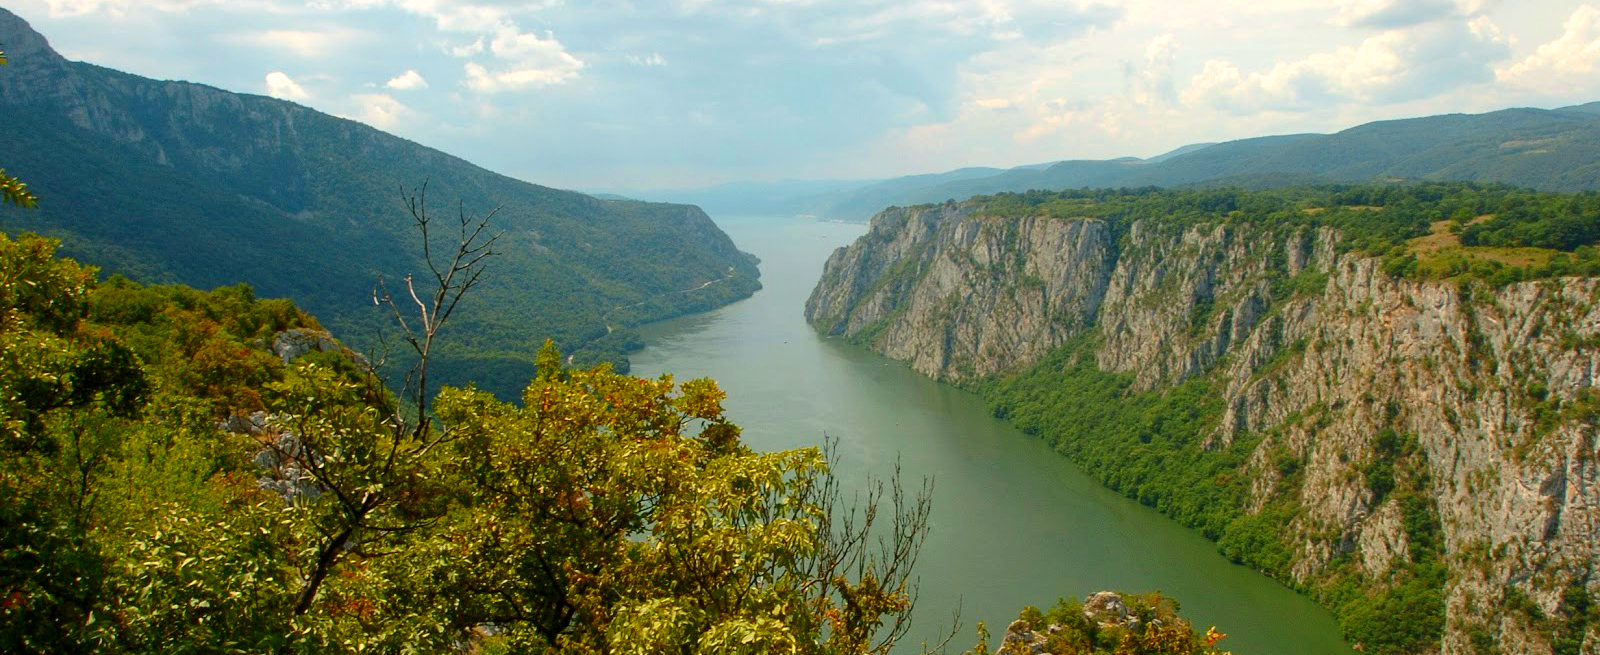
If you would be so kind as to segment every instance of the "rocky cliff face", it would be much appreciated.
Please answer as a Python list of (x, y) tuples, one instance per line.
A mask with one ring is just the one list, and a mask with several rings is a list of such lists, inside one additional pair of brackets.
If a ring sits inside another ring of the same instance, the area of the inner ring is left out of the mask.
[[(1232, 225), (1135, 221), (1119, 236), (1099, 219), (989, 218), (971, 203), (888, 210), (874, 219), (869, 235), (832, 255), (805, 312), (827, 334), (850, 336), (933, 377), (959, 382), (1018, 371), (1074, 337), (1095, 333), (1093, 356), (1100, 370), (1131, 374), (1133, 391), (1158, 391), (1185, 380), (1204, 376), (1224, 398), (1204, 449), (1219, 448), (1244, 437), (1259, 441), (1242, 474), (1249, 477), (1251, 512), (1286, 497), (1299, 507), (1283, 538), (1294, 549), (1287, 581), (1310, 589), (1344, 570), (1368, 588), (1383, 588), (1408, 557), (1408, 513), (1374, 472), (1395, 450), (1392, 434), (1414, 438), (1419, 466), (1402, 473), (1434, 501), (1445, 567), (1442, 653), (1479, 653), (1489, 642), (1505, 653), (1551, 652), (1557, 636), (1551, 622), (1573, 589), (1600, 592), (1595, 556), (1600, 544), (1600, 472), (1593, 414), (1600, 360), (1600, 279), (1572, 277), (1508, 285), (1395, 279), (1369, 257), (1340, 251), (1340, 234), (1330, 228), (1272, 231)], [(1575, 636), (1586, 654), (1600, 649), (1600, 635), (1592, 625)]]
[(869, 235), (831, 257), (805, 311), (808, 319), (830, 334), (873, 334), (882, 353), (910, 362), (919, 371), (937, 377), (957, 379), (1009, 371), (1034, 360), (1094, 322), (1107, 290), (1110, 247), (1104, 224), (1036, 219), (991, 222), (971, 215), (975, 206), (950, 203), (936, 208), (888, 210), (874, 219)]

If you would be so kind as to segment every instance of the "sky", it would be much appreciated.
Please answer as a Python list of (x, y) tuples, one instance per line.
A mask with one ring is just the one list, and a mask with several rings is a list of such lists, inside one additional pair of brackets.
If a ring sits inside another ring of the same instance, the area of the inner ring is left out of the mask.
[(366, 123), (526, 181), (589, 191), (695, 187), (740, 180), (877, 178), (974, 166), (1010, 166), (1060, 160), (1154, 155), (1186, 144), (1282, 133), (1334, 131), (1374, 120), (1523, 106), (1550, 107), (1600, 100), (1600, 3), (1559, 0), (1229, 0), (1180, 2), (1149, 0), (301, 0), (12, 0), (6, 3), (68, 57), (155, 78), (194, 81), (234, 91), (270, 95)]

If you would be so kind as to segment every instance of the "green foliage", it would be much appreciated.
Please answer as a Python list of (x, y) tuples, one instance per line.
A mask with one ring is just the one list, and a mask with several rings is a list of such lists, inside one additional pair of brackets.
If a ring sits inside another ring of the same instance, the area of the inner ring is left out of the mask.
[(1576, 579), (1564, 589), (1556, 614), (1553, 618), (1555, 625), (1555, 636), (1552, 646), (1553, 655), (1579, 655), (1588, 636), (1592, 626), (1600, 625), (1600, 603), (1596, 603), (1588, 591), (1585, 579)]
[[(548, 341), (519, 406), (472, 388), (443, 390), (428, 421), (408, 421), (392, 394), (348, 351), (313, 352), (287, 363), (265, 351), (272, 336), (289, 329), (316, 330), (317, 324), (287, 302), (259, 299), (244, 285), (203, 292), (179, 286), (146, 287), (115, 277), (97, 285), (92, 270), (52, 257), (53, 242), (30, 236), (0, 240), (0, 347), (0, 393), (8, 431), (0, 450), (0, 650), (9, 653), (103, 652), (512, 652), (887, 653), (905, 632), (913, 598), (911, 567), (928, 523), (927, 493), (911, 498), (892, 480), (892, 508), (880, 515), (881, 483), (857, 507), (843, 506), (826, 457), (815, 449), (763, 454), (745, 448), (722, 410), (723, 393), (709, 380), (638, 379), (600, 368), (571, 370)], [(260, 410), (255, 423), (240, 428), (242, 415)]]
[[(1342, 237), (1341, 247), (1381, 258), (1384, 272), (1395, 277), (1430, 278), (1469, 277), (1499, 284), (1560, 276), (1600, 274), (1600, 257), (1593, 246), (1600, 242), (1600, 194), (1593, 192), (1563, 194), (1468, 183), (1419, 183), (1388, 185), (1293, 187), (1254, 191), (1237, 188), (1161, 190), (1156, 188), (1031, 191), (974, 198), (983, 214), (1003, 218), (1030, 216), (1100, 220), (1107, 223), (1116, 240), (1136, 221), (1146, 221), (1151, 230), (1173, 230), (1205, 225), (1246, 227), (1277, 238), (1322, 227), (1334, 228)], [(1421, 251), (1412, 241), (1430, 235), (1433, 223), (1453, 216), (1486, 217), (1459, 230), (1460, 248), (1435, 255)], [(1326, 284), (1326, 271), (1304, 271), (1292, 278), (1274, 280), (1274, 291), (1281, 297), (1319, 294)], [(1439, 261), (1422, 261), (1418, 255), (1427, 255)]]
[(1346, 639), (1362, 646), (1365, 652), (1377, 655), (1403, 655), (1430, 651), (1437, 648), (1444, 626), (1444, 598), (1443, 589), (1446, 573), (1443, 565), (1431, 564), (1416, 570), (1404, 568), (1387, 584), (1368, 591), (1348, 591), (1350, 599), (1334, 607)]
[(54, 242), (27, 235), (14, 242), (0, 234), (0, 372), (6, 380), (0, 387), (0, 450), (22, 452), (53, 449), (54, 444), (41, 438), (46, 415), (57, 410), (98, 406), (117, 416), (133, 416), (149, 389), (133, 353), (117, 341), (83, 328), (81, 322), (94, 272), (72, 262), (53, 259)]
[(4, 169), (0, 169), (0, 196), (4, 202), (23, 208), (38, 208), (38, 199), (27, 189), (27, 185), (15, 177), (5, 173)]
[(1290, 278), (1274, 280), (1276, 295), (1280, 297), (1313, 297), (1320, 296), (1325, 290), (1329, 278), (1327, 273), (1308, 269), (1301, 272)]
[[(1038, 652), (1057, 655), (1228, 655), (1214, 646), (1227, 636), (1212, 627), (1201, 633), (1180, 615), (1177, 601), (1157, 593), (1144, 594), (1118, 594), (1127, 612), (1122, 618), (1099, 617), (1093, 620), (1084, 612), (1084, 604), (1074, 599), (1060, 599), (1046, 612), (1034, 607), (1025, 608), (1007, 629), (1008, 638), (992, 655), (1021, 655)], [(965, 655), (991, 655), (988, 644), (991, 635), (981, 622), (978, 627), (978, 643)], [(1038, 638), (1037, 648), (1030, 642)]]
[(1167, 392), (1130, 394), (1131, 376), (1099, 371), (1093, 353), (1097, 338), (1087, 334), (1062, 347), (1031, 368), (1012, 377), (984, 382), (980, 389), (997, 417), (1006, 418), (1028, 434), (1039, 436), (1111, 488), (1162, 511), (1214, 539), (1219, 538), (1247, 499), (1247, 483), (1239, 473), (1253, 444), (1242, 441), (1212, 451), (1201, 448), (1222, 410), (1219, 398), (1204, 378), (1194, 378)]

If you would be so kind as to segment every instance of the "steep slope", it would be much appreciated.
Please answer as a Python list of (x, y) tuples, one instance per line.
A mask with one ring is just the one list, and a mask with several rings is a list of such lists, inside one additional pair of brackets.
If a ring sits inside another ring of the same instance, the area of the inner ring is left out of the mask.
[[(1349, 640), (1369, 653), (1588, 653), (1599, 647), (1600, 455), (1596, 440), (1600, 406), (1600, 257), (1587, 245), (1569, 254), (1503, 247), (1457, 246), (1473, 264), (1442, 269), (1422, 251), (1451, 234), (1439, 215), (1473, 217), (1475, 208), (1574, 206), (1571, 216), (1595, 227), (1596, 201), (1462, 187), (1420, 187), (1410, 191), (1345, 195), (1315, 190), (1266, 194), (1214, 192), (1008, 196), (884, 211), (860, 240), (832, 255), (805, 311), (818, 330), (856, 340), (931, 376), (960, 383), (986, 394), (997, 413), (1050, 443), (1102, 481), (1216, 538), (1224, 552), (1312, 594), (1336, 612)], [(1488, 262), (1523, 257), (1523, 268)]]
[(527, 379), (538, 344), (550, 337), (582, 363), (609, 359), (625, 365), (623, 353), (637, 342), (630, 325), (722, 305), (759, 289), (755, 258), (740, 252), (701, 210), (692, 206), (605, 200), (530, 184), (492, 173), (444, 153), (292, 103), (182, 82), (156, 81), (62, 58), (20, 18), (0, 9), (0, 37), (13, 61), (0, 71), (0, 160), (45, 198), (40, 210), (0, 213), (0, 230), (33, 230), (63, 239), (63, 253), (139, 279), (207, 287), (245, 281), (267, 296), (287, 296), (316, 313), (345, 341), (370, 347), (385, 320), (370, 302), (375, 275), (396, 278), (422, 269), (415, 233), (399, 192), (426, 181), (430, 210), (452, 227), (458, 210), (477, 216), (500, 206), (493, 225), (504, 233), (488, 280), (454, 319), (456, 348), (439, 359), (451, 384), (473, 379), (501, 394), (514, 394)]

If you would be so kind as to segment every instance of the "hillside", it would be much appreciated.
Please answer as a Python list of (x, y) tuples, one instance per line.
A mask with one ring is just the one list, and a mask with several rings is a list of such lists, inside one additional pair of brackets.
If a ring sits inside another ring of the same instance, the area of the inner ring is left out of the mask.
[(1594, 436), (1600, 421), (1600, 252), (1600, 196), (1548, 194), (1458, 183), (1246, 192), (1236, 190), (1035, 192), (889, 210), (874, 218), (869, 233), (831, 257), (805, 311), (817, 330), (856, 341), (925, 373), (981, 392), (998, 415), (1048, 443), (1104, 483), (1204, 533), (1227, 555), (1304, 590), (1335, 612), (1348, 640), (1368, 653), (1589, 653), (1600, 643), (1600, 513), (1600, 456)]
[(631, 325), (730, 303), (759, 289), (755, 258), (740, 252), (700, 209), (692, 206), (602, 199), (522, 182), (381, 131), (284, 101), (183, 82), (159, 81), (63, 59), (19, 17), (0, 9), (0, 35), (12, 62), (0, 71), (0, 159), (44, 199), (38, 211), (0, 211), (0, 230), (40, 232), (61, 239), (63, 253), (145, 282), (178, 282), (206, 288), (246, 281), (262, 295), (288, 297), (315, 314), (342, 339), (368, 349), (387, 322), (370, 300), (377, 275), (393, 280), (421, 269), (418, 240), (399, 192), (426, 182), (430, 211), (452, 224), (459, 210), (476, 217), (500, 206), (493, 227), (504, 231), (488, 281), (456, 318), (443, 379), (456, 385), (472, 379), (507, 398), (516, 392), (534, 370), (533, 355), (544, 338), (552, 338), (579, 363), (609, 360), (625, 366), (624, 352), (638, 344)]
[[(1075, 160), (1007, 169), (965, 168), (939, 174), (905, 176), (787, 199), (780, 213), (809, 213), (840, 220), (865, 220), (885, 207), (935, 203), (994, 193), (1083, 188), (1219, 186), (1224, 185), (1257, 189), (1332, 182), (1359, 182), (1391, 179), (1499, 183), (1550, 191), (1600, 190), (1600, 102), (1551, 110), (1519, 108), (1474, 115), (1455, 114), (1368, 123), (1335, 133), (1266, 136), (1212, 144), (1195, 144), (1146, 159)], [(729, 211), (756, 212), (769, 207), (732, 205)], [(699, 196), (687, 192), (674, 197), (690, 202)]]

